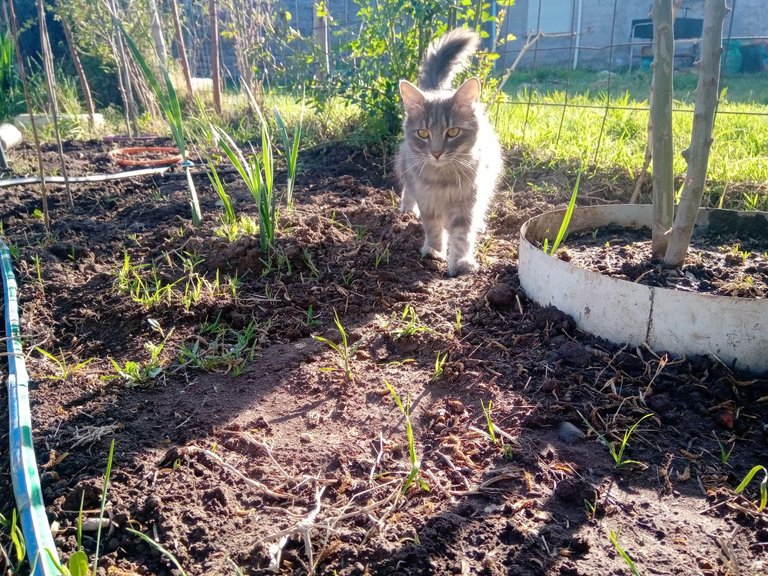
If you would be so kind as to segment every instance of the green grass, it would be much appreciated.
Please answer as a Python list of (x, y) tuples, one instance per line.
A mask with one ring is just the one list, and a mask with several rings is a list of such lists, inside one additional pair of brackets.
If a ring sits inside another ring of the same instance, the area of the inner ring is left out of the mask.
[[(571, 172), (576, 163), (584, 159), (597, 171), (622, 171), (632, 178), (636, 177), (643, 164), (647, 137), (648, 103), (649, 78), (643, 75), (612, 75), (610, 106), (621, 108), (605, 111), (608, 102), (606, 75), (579, 72), (568, 87), (567, 108), (565, 73), (553, 73), (534, 85), (524, 83), (526, 75), (520, 74), (516, 86), (507, 87), (510, 101), (491, 108), (489, 114), (503, 144), (508, 147), (521, 146), (526, 160), (555, 169), (565, 167)], [(734, 185), (751, 183), (762, 184), (768, 179), (768, 118), (758, 114), (768, 114), (768, 98), (759, 98), (757, 86), (762, 80), (750, 78), (726, 78), (726, 87), (730, 82), (735, 86), (724, 92), (714, 127), (714, 139), (710, 161), (708, 192), (716, 197), (705, 198), (705, 202), (719, 203), (721, 194)], [(676, 175), (683, 176), (687, 166), (680, 153), (688, 146), (692, 122), (692, 89), (696, 78), (678, 73), (673, 116), (673, 136), (675, 149), (674, 168)], [(739, 192), (726, 203), (745, 207)], [(764, 205), (766, 193), (763, 189), (759, 205)]]

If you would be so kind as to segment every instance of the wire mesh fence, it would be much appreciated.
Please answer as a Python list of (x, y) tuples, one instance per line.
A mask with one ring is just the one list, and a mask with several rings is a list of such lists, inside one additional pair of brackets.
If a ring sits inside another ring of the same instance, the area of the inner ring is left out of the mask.
[[(506, 78), (500, 98), (494, 99), (490, 113), (505, 143), (546, 151), (567, 148), (571, 156), (595, 165), (622, 165), (633, 173), (642, 168), (645, 151), (653, 61), (653, 27), (650, 15), (651, 2), (630, 2), (619, 0), (518, 0), (510, 5), (505, 2), (469, 2), (453, 1), (423, 3), (444, 8), (435, 14), (434, 23), (456, 22), (455, 15), (474, 7), (489, 11), (493, 17), (481, 24), (484, 38), (481, 49), (496, 54), (491, 77)], [(761, 0), (728, 0), (731, 10), (724, 23), (721, 88), (729, 105), (719, 107), (715, 122), (716, 147), (711, 160), (710, 175), (725, 182), (738, 170), (756, 181), (768, 181), (768, 138), (768, 18)], [(305, 0), (241, 0), (249, 9), (269, 11), (271, 22), (251, 34), (260, 59), (251, 59), (253, 70), (268, 87), (280, 86), (299, 93), (311, 75), (318, 86), (334, 69), (365, 64), (343, 52), (349, 41), (362, 38), (368, 22), (360, 10), (372, 4), (359, 0), (331, 0), (321, 3)], [(701, 46), (704, 0), (679, 0), (675, 2), (675, 58), (676, 98), (673, 113), (681, 125), (691, 124), (697, 61)], [(210, 71), (208, 17), (201, 2), (184, 0), (187, 45), (194, 76), (201, 77), (196, 87), (203, 92), (212, 88), (206, 77)], [(232, 13), (220, 8), (219, 15), (223, 36), (221, 53), (225, 82), (240, 83), (243, 60), (238, 60)], [(296, 66), (296, 55), (315, 54), (310, 66)], [(744, 148), (736, 163), (729, 161), (728, 152), (734, 145)], [(677, 158), (676, 172), (685, 172), (682, 158)], [(410, 26), (405, 15), (399, 26)], [(393, 57), (385, 49), (382, 58)], [(292, 30), (289, 43), (286, 30)]]

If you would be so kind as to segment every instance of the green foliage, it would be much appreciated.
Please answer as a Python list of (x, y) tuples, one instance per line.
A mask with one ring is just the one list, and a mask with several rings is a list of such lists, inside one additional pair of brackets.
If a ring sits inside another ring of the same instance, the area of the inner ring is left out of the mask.
[(763, 479), (760, 484), (760, 503), (758, 508), (761, 512), (768, 504), (768, 470), (765, 466), (759, 465), (755, 465), (748, 473), (736, 489), (736, 493), (741, 493), (749, 484), (757, 473), (761, 471), (763, 472)]
[(544, 252), (555, 256), (556, 251), (565, 237), (570, 223), (579, 189), (582, 172), (580, 171), (577, 176), (576, 182), (573, 189), (571, 197), (554, 242), (549, 250), (547, 246), (548, 241), (545, 237), (544, 246)]
[(24, 109), (24, 100), (19, 80), (15, 68), (15, 52), (13, 40), (8, 33), (0, 33), (0, 122), (6, 121)]
[[(337, 94), (364, 110), (367, 129), (371, 136), (387, 139), (393, 138), (400, 130), (401, 106), (398, 86), (400, 79), (415, 80), (422, 57), (431, 41), (451, 28), (465, 26), (480, 31), (482, 36), (488, 36), (482, 27), (496, 18), (503, 18), (503, 10), (495, 17), (491, 13), (491, 2), (464, 0), (458, 2), (446, 0), (381, 0), (374, 2), (355, 0), (361, 24), (358, 34), (354, 35), (346, 28), (336, 32), (339, 41), (336, 47), (335, 67), (330, 77), (319, 83), (314, 92), (314, 104), (321, 106), (332, 96)], [(482, 79), (486, 79), (492, 69), (492, 61), (498, 56), (491, 51), (480, 55), (480, 64), (474, 72)], [(503, 5), (510, 5), (514, 2), (498, 2)]]
[(614, 547), (624, 561), (633, 576), (639, 576), (639, 572), (636, 566), (633, 561), (628, 554), (621, 545), (618, 540), (619, 535), (618, 532), (614, 532), (613, 530), (609, 530), (609, 538)]
[(263, 254), (268, 257), (274, 241), (279, 219), (279, 215), (276, 197), (274, 193), (274, 158), (272, 148), (272, 141), (269, 129), (263, 116), (259, 113), (261, 120), (261, 132), (262, 146), (259, 156), (253, 148), (250, 155), (246, 155), (236, 143), (232, 137), (219, 127), (211, 126), (212, 133), (216, 134), (220, 147), (238, 173), (249, 192), (257, 204), (259, 217), (259, 225), (260, 247)]
[(493, 403), (491, 399), (486, 406), (481, 398), (481, 407), (483, 411), (486, 421), (487, 428), (492, 442), (495, 444), (498, 442), (492, 418), (492, 413)]
[(361, 340), (354, 344), (350, 344), (347, 333), (340, 320), (336, 310), (334, 310), (334, 321), (341, 337), (341, 341), (337, 343), (327, 338), (312, 334), (312, 338), (319, 342), (324, 343), (337, 353), (342, 362), (346, 378), (349, 382), (353, 381), (353, 375), (351, 367), (351, 361), (358, 349), (361, 344)]

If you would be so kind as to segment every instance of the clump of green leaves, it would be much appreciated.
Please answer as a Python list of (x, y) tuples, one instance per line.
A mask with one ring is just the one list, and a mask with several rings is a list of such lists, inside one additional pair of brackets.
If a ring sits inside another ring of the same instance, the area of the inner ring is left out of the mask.
[(614, 462), (615, 469), (622, 468), (628, 465), (633, 464), (644, 466), (644, 464), (636, 460), (628, 459), (624, 456), (630, 438), (640, 424), (645, 420), (653, 415), (653, 413), (645, 414), (626, 430), (618, 443), (618, 450), (615, 442), (609, 441), (606, 437), (595, 430), (589, 423), (583, 415), (579, 411), (579, 414), (585, 423), (596, 435), (600, 440), (608, 449)]
[(350, 345), (347, 333), (340, 320), (337, 311), (334, 309), (334, 322), (339, 332), (341, 340), (338, 343), (319, 335), (312, 335), (312, 338), (328, 346), (337, 353), (341, 361), (347, 381), (353, 382), (353, 375), (351, 365), (351, 361), (362, 341)]
[(290, 210), (293, 206), (293, 195), (298, 165), (298, 154), (302, 131), (304, 108), (304, 102), (302, 101), (301, 113), (298, 124), (294, 130), (293, 139), (289, 138), (287, 129), (279, 110), (275, 108), (274, 113), (283, 147), (283, 152), (286, 163), (287, 174), (286, 197), (286, 204)]
[(497, 444), (498, 440), (496, 435), (495, 428), (492, 418), (492, 412), (493, 404), (492, 400), (489, 400), (487, 405), (481, 400), (481, 407), (483, 411), (485, 418), (487, 427), (491, 441), (495, 444)]

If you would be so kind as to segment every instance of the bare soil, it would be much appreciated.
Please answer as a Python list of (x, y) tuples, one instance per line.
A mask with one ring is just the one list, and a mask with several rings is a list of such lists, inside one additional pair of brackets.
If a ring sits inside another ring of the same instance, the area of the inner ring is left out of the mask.
[[(204, 173), (195, 176), (206, 221), (192, 227), (182, 174), (72, 185), (73, 209), (63, 187), (50, 187), (51, 236), (44, 232), (38, 186), (0, 187), (3, 237), (20, 252), (15, 260), (31, 389), (34, 439), (48, 513), (62, 557), (75, 550), (78, 511), (83, 494), (86, 519), (97, 518), (110, 441), (116, 444), (99, 572), (103, 574), (177, 575), (170, 561), (125, 529), (141, 530), (170, 551), (189, 575), (268, 574), (272, 564), (283, 574), (481, 574), (597, 576), (631, 573), (609, 537), (613, 534), (642, 574), (757, 575), (768, 573), (768, 516), (757, 510), (759, 474), (742, 496), (733, 491), (752, 465), (768, 463), (768, 381), (731, 371), (712, 358), (676, 358), (646, 349), (616, 346), (580, 332), (564, 314), (532, 304), (519, 287), (516, 268), (517, 231), (525, 219), (568, 198), (567, 178), (534, 167), (504, 184), (479, 247), (480, 272), (454, 279), (446, 276), (444, 264), (418, 258), (422, 230), (416, 218), (399, 214), (387, 160), (338, 144), (303, 152), (294, 211), (283, 211), (274, 252), (262, 253), (257, 236), (231, 241), (215, 234), (221, 210)], [(117, 172), (107, 157), (110, 144), (71, 142), (65, 148), (69, 174)], [(170, 295), (149, 306), (136, 301), (118, 282), (127, 255), (148, 286), (175, 283)], [(7, 455), (7, 405), (1, 400), (0, 512), (9, 517), (13, 506)], [(590, 183), (583, 196), (596, 203), (626, 198), (632, 183), (612, 178)], [(405, 421), (386, 384), (409, 404), (420, 480), (402, 490), (411, 468)], [(163, 344), (158, 367), (144, 382), (118, 375), (133, 363), (147, 367), (151, 350)], [(651, 412), (631, 436), (623, 458), (636, 461), (617, 468), (601, 438), (617, 447), (629, 427)], [(347, 377), (340, 354), (312, 335), (340, 343), (335, 311), (352, 348)], [(253, 202), (232, 176), (225, 176), (240, 214), (256, 215)], [(8, 154), (16, 172), (32, 171), (35, 160), (29, 146)], [(497, 442), (491, 441), (482, 407), (490, 404)], [(529, 182), (551, 181), (551, 196), (536, 195)], [(59, 173), (57, 154), (50, 148), (45, 155), (48, 173)], [(93, 559), (96, 533), (86, 530), (82, 546)], [(36, 349), (58, 356), (62, 367)], [(437, 356), (448, 356), (440, 372)]]

